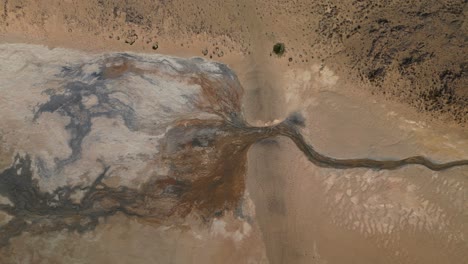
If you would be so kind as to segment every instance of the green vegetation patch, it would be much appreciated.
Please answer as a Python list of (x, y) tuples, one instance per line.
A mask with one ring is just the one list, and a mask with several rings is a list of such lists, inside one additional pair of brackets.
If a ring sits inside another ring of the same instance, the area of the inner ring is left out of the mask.
[(285, 51), (285, 47), (284, 43), (276, 43), (273, 47), (273, 51), (276, 55), (281, 56), (283, 55)]

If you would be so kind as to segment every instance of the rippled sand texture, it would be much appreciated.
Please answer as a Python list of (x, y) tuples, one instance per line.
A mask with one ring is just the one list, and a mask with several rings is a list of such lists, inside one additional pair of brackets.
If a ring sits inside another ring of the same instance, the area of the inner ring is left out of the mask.
[[(350, 260), (361, 263), (389, 262), (422, 263), (461, 262), (466, 256), (466, 215), (467, 139), (465, 134), (439, 132), (386, 110), (384, 106), (359, 100), (337, 91), (339, 78), (327, 68), (313, 67), (307, 70), (289, 70), (282, 81), (289, 83), (285, 100), (304, 106), (301, 113), (292, 113), (284, 120), (256, 127), (246, 123), (242, 109), (243, 89), (234, 73), (225, 65), (198, 58), (186, 59), (165, 56), (124, 53), (92, 54), (63, 49), (50, 50), (42, 46), (12, 44), (1, 46), (0, 65), (10, 65), (1, 69), (2, 107), (1, 137), (2, 165), (0, 177), (0, 189), (2, 222), (0, 228), (1, 259), (8, 263), (94, 262), (111, 263), (147, 263), (153, 261), (183, 263), (311, 263), (342, 263)], [(301, 101), (299, 96), (310, 96), (311, 100)]]

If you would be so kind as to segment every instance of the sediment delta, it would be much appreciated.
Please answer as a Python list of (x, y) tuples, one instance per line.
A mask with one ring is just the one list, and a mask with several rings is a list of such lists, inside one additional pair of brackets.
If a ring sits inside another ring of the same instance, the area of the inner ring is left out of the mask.
[[(1, 236), (0, 263), (321, 263), (462, 263), (468, 251), (466, 216), (468, 137), (466, 122), (468, 115), (464, 16), (468, 5), (462, 1), (414, 1), (286, 2), (236, 1), (201, 3), (182, 1), (6, 1), (2, 5), (0, 32), (0, 47), (0, 173), (0, 228)], [(283, 55), (274, 53), (277, 42), (283, 45)]]

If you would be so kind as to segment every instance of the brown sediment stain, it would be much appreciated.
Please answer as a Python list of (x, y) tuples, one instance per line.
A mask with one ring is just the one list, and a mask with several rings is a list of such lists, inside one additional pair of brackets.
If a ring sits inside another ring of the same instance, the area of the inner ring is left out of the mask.
[[(279, 124), (265, 127), (254, 127), (247, 124), (241, 114), (242, 89), (234, 75), (228, 75), (221, 82), (199, 72), (194, 76), (188, 75), (182, 76), (201, 87), (202, 91), (200, 102), (197, 106), (203, 111), (218, 115), (221, 119), (182, 119), (175, 121), (160, 142), (161, 162), (169, 167), (168, 178), (160, 179), (151, 178), (138, 188), (122, 186), (113, 187), (105, 184), (105, 180), (112, 165), (102, 163), (102, 172), (90, 186), (70, 186), (60, 187), (51, 193), (43, 192), (39, 189), (37, 180), (33, 179), (32, 159), (27, 155), (23, 157), (17, 155), (13, 164), (0, 173), (0, 195), (7, 197), (13, 205), (0, 205), (0, 209), (12, 217), (10, 221), (0, 227), (0, 246), (6, 246), (10, 239), (24, 232), (38, 234), (65, 229), (71, 231), (84, 232), (95, 229), (101, 219), (119, 213), (151, 223), (174, 222), (175, 218), (182, 219), (190, 213), (194, 213), (207, 221), (222, 214), (226, 211), (232, 211), (238, 208), (245, 189), (245, 182), (247, 151), (251, 145), (262, 140), (280, 136), (290, 138), (311, 162), (318, 166), (340, 169), (364, 167), (374, 169), (396, 169), (405, 165), (415, 164), (422, 165), (432, 170), (442, 170), (457, 166), (468, 165), (468, 160), (437, 164), (421, 156), (412, 157), (400, 160), (344, 159), (336, 159), (322, 155), (307, 143), (300, 132), (299, 127), (304, 125), (304, 120), (300, 115), (294, 114)], [(104, 77), (117, 78), (127, 72), (138, 72), (130, 61), (121, 65), (104, 69)], [(77, 203), (72, 195), (82, 192), (82, 199)], [(222, 70), (219, 74), (231, 74)]]
[[(219, 215), (223, 213), (223, 211), (236, 209), (239, 205), (241, 198), (244, 194), (247, 152), (250, 146), (259, 139), (270, 136), (268, 131), (264, 129), (247, 129), (243, 127), (238, 127), (228, 123), (221, 122), (213, 127), (208, 127), (203, 124), (196, 124), (198, 131), (209, 128), (214, 130), (218, 136), (211, 138), (192, 138), (188, 144), (183, 144), (184, 149), (173, 156), (168, 158), (172, 167), (171, 176), (176, 178), (193, 179), (188, 185), (187, 192), (183, 193), (177, 207), (182, 208), (184, 216), (194, 209), (199, 212), (205, 217), (211, 217)], [(198, 147), (206, 144), (209, 149)]]
[[(106, 167), (90, 187), (63, 187), (50, 194), (41, 192), (36, 181), (32, 179), (31, 162), (29, 157), (16, 157), (15, 164), (0, 174), (0, 193), (10, 199), (14, 205), (0, 207), (14, 218), (0, 229), (1, 237), (1, 245), (6, 245), (9, 239), (26, 231), (35, 234), (64, 229), (82, 232), (93, 229), (98, 223), (98, 218), (110, 216), (118, 212), (150, 221), (161, 221), (173, 215), (184, 216), (194, 211), (207, 220), (227, 210), (236, 209), (244, 191), (244, 182), (246, 155), (249, 146), (262, 134), (257, 131), (249, 131), (220, 122), (206, 125), (199, 120), (194, 120), (194, 125), (187, 121), (182, 128), (176, 126), (169, 132), (168, 139), (172, 139), (171, 135), (177, 136), (181, 133), (190, 133), (210, 129), (216, 133), (203, 140), (213, 141), (207, 145), (195, 137), (188, 137), (189, 142), (183, 141), (167, 142), (165, 148), (167, 155), (164, 159), (172, 168), (169, 178), (145, 183), (139, 190), (125, 187), (110, 187), (102, 182), (110, 167)], [(75, 191), (85, 191), (80, 203), (75, 204), (70, 197)], [(202, 152), (210, 152), (205, 160)]]
[(137, 66), (135, 64), (130, 58), (122, 57), (117, 58), (109, 58), (104, 61), (104, 65), (101, 71), (101, 79), (116, 79), (126, 74), (130, 73), (141, 76), (145, 74), (151, 73), (155, 74), (159, 72), (155, 69), (144, 69)]
[[(226, 121), (204, 122), (200, 120), (187, 121), (184, 125), (172, 128), (167, 137), (164, 149), (166, 155), (165, 162), (171, 165), (170, 177), (166, 179), (146, 182), (139, 190), (123, 187), (112, 188), (102, 182), (109, 168), (105, 167), (102, 173), (91, 186), (82, 188), (78, 186), (60, 188), (51, 194), (41, 192), (32, 178), (30, 157), (17, 157), (14, 165), (2, 173), (0, 179), (0, 193), (10, 199), (14, 205), (0, 207), (14, 218), (0, 229), (2, 246), (6, 245), (9, 239), (26, 231), (35, 234), (65, 229), (81, 232), (92, 230), (99, 223), (98, 219), (120, 213), (152, 222), (158, 222), (175, 215), (182, 218), (192, 211), (198, 214), (205, 220), (221, 215), (224, 211), (235, 210), (245, 190), (244, 178), (246, 169), (246, 153), (251, 145), (260, 140), (281, 135), (291, 138), (312, 163), (322, 167), (330, 167), (338, 169), (364, 167), (378, 169), (392, 169), (411, 164), (420, 164), (432, 170), (440, 170), (468, 164), (468, 160), (459, 161), (442, 164), (436, 164), (422, 157), (415, 157), (394, 161), (382, 161), (367, 159), (353, 159), (339, 160), (324, 156), (314, 151), (312, 147), (305, 142), (294, 122), (289, 119), (273, 127), (251, 127), (245, 124), (241, 125)], [(85, 195), (79, 204), (72, 203), (70, 194), (78, 190), (85, 190)], [(197, 137), (197, 132), (208, 130), (212, 131), (204, 139)], [(185, 133), (189, 134), (188, 138), (180, 135)], [(22, 171), (17, 176), (19, 167)]]
[(241, 106), (243, 91), (235, 79), (228, 80), (224, 81), (217, 80), (214, 82), (209, 79), (204, 75), (200, 75), (198, 78), (194, 78), (192, 81), (197, 84), (201, 86), (203, 92), (203, 96), (207, 99), (211, 107), (211, 111), (232, 122), (240, 121), (244, 122), (241, 115)]

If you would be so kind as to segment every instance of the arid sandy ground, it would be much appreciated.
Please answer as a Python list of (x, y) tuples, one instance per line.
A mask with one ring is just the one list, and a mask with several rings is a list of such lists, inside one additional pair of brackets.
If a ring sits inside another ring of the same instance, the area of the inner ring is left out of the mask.
[[(2, 23), (0, 28), (3, 42), (22, 41), (47, 44), (52, 47), (64, 46), (95, 51), (100, 50), (123, 50), (200, 55), (205, 48), (209, 52), (206, 56), (226, 62), (231, 57), (241, 60), (249, 60), (249, 65), (258, 71), (255, 76), (259, 86), (272, 86), (260, 83), (274, 77), (266, 72), (265, 64), (281, 64), (299, 67), (321, 62), (350, 79), (370, 84), (372, 92), (386, 95), (390, 99), (406, 102), (422, 112), (428, 112), (439, 118), (446, 118), (465, 123), (467, 114), (467, 58), (465, 42), (467, 37), (466, 4), (464, 0), (438, 1), (233, 1), (103, 1), (43, 0), (38, 1), (14, 0), (4, 0), (3, 5)], [(286, 44), (287, 53), (282, 59), (270, 58), (271, 46), (278, 41)], [(264, 98), (275, 94), (265, 88), (257, 93)], [(271, 108), (264, 111), (277, 115)], [(155, 44), (159, 45), (156, 52), (152, 48)]]
[[(466, 42), (468, 31), (466, 19), (468, 7), (465, 1), (271, 1), (153, 1), (3, 0), (0, 22), (0, 43), (28, 43), (79, 50), (90, 53), (120, 51), (167, 54), (185, 57), (199, 56), (225, 63), (237, 74), (244, 89), (243, 110), (247, 120), (256, 126), (285, 119), (292, 112), (302, 112), (306, 125), (302, 131), (309, 142), (324, 154), (341, 158), (370, 157), (384, 159), (394, 159), (421, 154), (437, 161), (468, 159), (468, 76)], [(193, 219), (186, 219), (186, 228), (149, 225), (120, 215), (110, 218), (95, 230), (82, 235), (65, 231), (36, 236), (25, 234), (12, 240), (11, 245), (0, 250), (0, 259), (8, 263), (361, 263), (463, 263), (468, 257), (468, 200), (468, 169), (461, 167), (435, 173), (419, 166), (410, 166), (394, 171), (378, 171), (363, 169), (338, 170), (318, 168), (308, 162), (290, 140), (279, 138), (255, 144), (248, 154), (245, 203), (253, 219), (247, 227), (244, 221), (228, 214), (206, 226)], [(277, 42), (286, 43), (286, 53), (280, 57), (272, 54), (272, 46)], [(10, 153), (0, 153), (2, 169), (11, 163)]]

